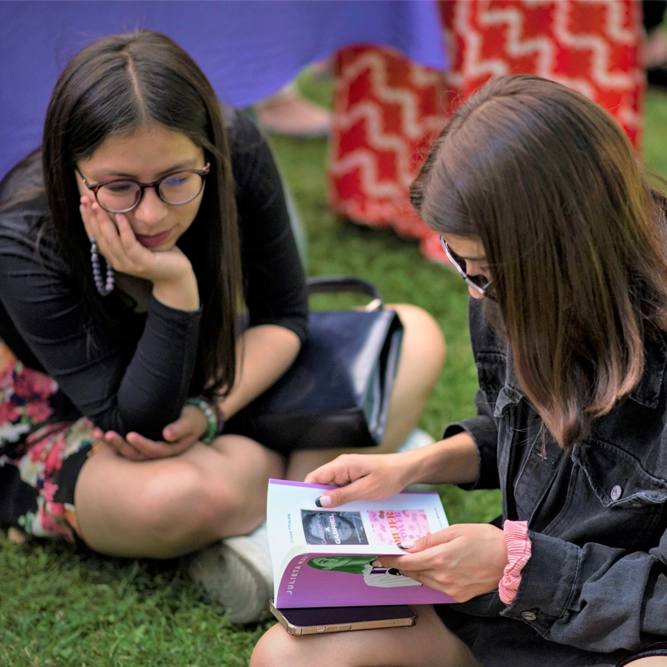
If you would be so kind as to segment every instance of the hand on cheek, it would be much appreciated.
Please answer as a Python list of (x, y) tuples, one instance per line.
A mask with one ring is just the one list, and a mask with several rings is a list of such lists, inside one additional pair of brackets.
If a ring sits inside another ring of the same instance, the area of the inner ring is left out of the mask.
[[(165, 251), (150, 250), (139, 243), (127, 215), (122, 213), (110, 214), (99, 206), (97, 202), (84, 195), (80, 201), (80, 213), (89, 239), (95, 239), (100, 253), (115, 271), (147, 280), (155, 284), (160, 281), (164, 282), (185, 281), (191, 283), (195, 280), (193, 271), (189, 260), (176, 245)], [(190, 287), (188, 293), (196, 293), (196, 280), (194, 288)], [(198, 304), (187, 309), (197, 308)]]
[(122, 214), (111, 214), (100, 207), (98, 203), (85, 196), (81, 198), (80, 210), (85, 229), (90, 240), (95, 239), (100, 253), (111, 266), (117, 271), (140, 276), (144, 270), (144, 266), (152, 261), (151, 253), (138, 243), (126, 215)]
[(92, 202), (90, 198), (86, 196), (82, 196), (80, 199), (80, 204), (79, 209), (84, 227), (89, 238), (90, 239), (96, 238), (97, 227), (93, 218), (92, 209)]
[(97, 202), (84, 195), (80, 201), (80, 211), (83, 223), (90, 240), (95, 239), (103, 253), (105, 248), (108, 244), (113, 242), (118, 235), (116, 224), (111, 215), (102, 209)]
[(119, 214), (121, 213), (115, 215), (115, 223), (120, 241), (121, 247), (127, 252), (137, 251), (141, 254), (149, 251), (139, 244), (127, 218), (125, 214)]

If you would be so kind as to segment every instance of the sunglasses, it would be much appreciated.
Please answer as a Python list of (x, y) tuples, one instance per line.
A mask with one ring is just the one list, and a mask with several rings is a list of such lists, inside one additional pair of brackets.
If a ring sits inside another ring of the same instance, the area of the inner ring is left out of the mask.
[(484, 275), (469, 275), (466, 271), (466, 260), (457, 255), (448, 245), (444, 237), (440, 236), (440, 241), (443, 251), (455, 269), (463, 279), (467, 285), (471, 287), (482, 296), (487, 296), (487, 293), (492, 284), (492, 280), (488, 280)]

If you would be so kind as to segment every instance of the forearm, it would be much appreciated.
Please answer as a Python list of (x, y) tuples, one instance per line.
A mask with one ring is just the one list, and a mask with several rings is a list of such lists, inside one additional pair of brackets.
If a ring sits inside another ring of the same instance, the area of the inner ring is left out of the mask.
[(479, 466), (476, 446), (472, 438), (467, 432), (463, 431), (437, 443), (408, 452), (409, 459), (407, 463), (410, 471), (411, 483), (423, 483), (440, 484), (445, 483), (460, 484), (471, 483), (475, 481), (479, 474)]
[(261, 325), (246, 330), (239, 339), (237, 347), (237, 379), (232, 391), (218, 403), (226, 418), (231, 417), (263, 392), (285, 373), (295, 360), (300, 348), (300, 342), (297, 335), (286, 328), (274, 325)]
[(156, 281), (153, 284), (152, 294), (158, 301), (167, 306), (175, 309), (192, 312), (198, 310), (200, 305), (197, 280), (192, 269), (191, 269), (176, 279)]
[(160, 439), (164, 427), (178, 417), (188, 393), (195, 366), (199, 333), (200, 311), (191, 312), (167, 307), (156, 299), (150, 302), (147, 322), (128, 367), (121, 369), (123, 374), (116, 396), (112, 398), (111, 405), (93, 421), (104, 430), (114, 430), (123, 435), (132, 430), (152, 439)]
[[(192, 377), (199, 334), (200, 312), (170, 308), (156, 299), (151, 300), (144, 325), (140, 316), (128, 311), (125, 325), (129, 331), (144, 327), (135, 349), (130, 338), (125, 341), (111, 333), (99, 323), (90, 321), (90, 315), (79, 292), (72, 289), (68, 274), (50, 267), (48, 256), (43, 260), (32, 252), (25, 258), (17, 245), (12, 254), (0, 255), (0, 297), (16, 329), (16, 336), (21, 338), (45, 372), (53, 378), (76, 409), (105, 431), (112, 430), (124, 435), (131, 430), (150, 437), (159, 437), (164, 426), (178, 417)], [(4, 237), (4, 252), (11, 253), (13, 248)]]

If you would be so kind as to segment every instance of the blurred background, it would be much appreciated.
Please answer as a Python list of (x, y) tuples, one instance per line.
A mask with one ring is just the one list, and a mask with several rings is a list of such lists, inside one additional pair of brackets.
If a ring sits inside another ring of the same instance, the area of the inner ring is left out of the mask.
[[(663, 3), (617, 0), (585, 2), (456, 2), (56, 2), (0, 2), (0, 176), (25, 152), (38, 144), (45, 105), (58, 72), (73, 52), (102, 34), (140, 27), (164, 30), (190, 51), (213, 81), (222, 98), (246, 109), (265, 128), (291, 197), (295, 228), (309, 275), (357, 275), (376, 283), (388, 303), (414, 302), (436, 316), (449, 346), (445, 369), (419, 425), (436, 438), (448, 422), (472, 415), (476, 379), (467, 330), (467, 288), (429, 241), (429, 234), (412, 215), (407, 204), (407, 187), (452, 106), (490, 76), (507, 71), (528, 71), (569, 81), (603, 103), (619, 120), (650, 168), (667, 178), (667, 75), (667, 50), (662, 22)], [(232, 625), (188, 578), (181, 561), (152, 562), (111, 559), (75, 551), (69, 545), (34, 541), (24, 545), (9, 541), (4, 529), (0, 533), (0, 665), (24, 666), (246, 665), (255, 642), (272, 620), (242, 628)], [(440, 490), (450, 523), (487, 521), (500, 514), (499, 495), (492, 491), (465, 492), (442, 486)], [(317, 296), (313, 308), (347, 306), (348, 302)], [(660, 5), (659, 16), (647, 27), (642, 5)], [(370, 161), (375, 182), (369, 185), (359, 174)], [(596, 15), (581, 13), (582, 4), (595, 11)], [(215, 8), (217, 21), (205, 20)]]

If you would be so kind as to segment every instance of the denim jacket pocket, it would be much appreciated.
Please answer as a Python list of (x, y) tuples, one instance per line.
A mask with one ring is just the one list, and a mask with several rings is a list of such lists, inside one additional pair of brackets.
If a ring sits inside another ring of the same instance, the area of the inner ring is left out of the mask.
[(576, 519), (586, 517), (586, 540), (632, 551), (647, 551), (655, 545), (663, 526), (667, 509), (667, 481), (645, 468), (639, 459), (617, 445), (592, 437), (573, 447), (572, 458), (575, 465), (574, 474), (582, 478), (582, 483), (571, 487), (568, 496), (567, 522), (561, 522), (559, 530), (564, 531), (567, 539), (577, 542), (585, 535), (578, 535)]
[(603, 507), (625, 509), (647, 509), (652, 505), (659, 505), (667, 503), (667, 480), (657, 477), (646, 470), (638, 459), (620, 447), (603, 441), (591, 438), (576, 445), (572, 452), (572, 458), (581, 468)]

